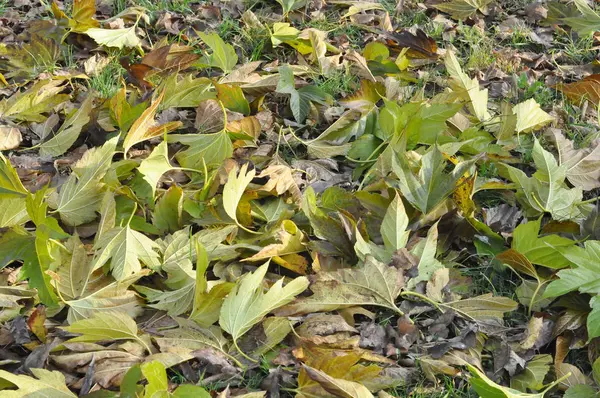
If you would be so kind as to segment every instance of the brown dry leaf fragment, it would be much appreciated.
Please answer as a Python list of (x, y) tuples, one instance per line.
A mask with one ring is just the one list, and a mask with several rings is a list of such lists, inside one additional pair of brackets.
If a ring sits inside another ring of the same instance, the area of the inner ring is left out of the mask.
[(596, 105), (600, 104), (600, 74), (593, 74), (581, 80), (567, 84), (561, 83), (555, 86), (556, 89), (562, 92), (570, 99), (574, 102), (580, 104), (586, 101), (589, 101)]
[(288, 191), (296, 203), (300, 203), (302, 199), (302, 194), (299, 187), (294, 178), (292, 169), (288, 166), (281, 164), (272, 164), (261, 172), (257, 177), (262, 178), (269, 177), (269, 181), (259, 189), (269, 192), (274, 191), (277, 195), (281, 195)]
[(555, 144), (558, 150), (560, 165), (567, 167), (566, 176), (570, 183), (587, 191), (600, 187), (600, 140), (594, 140), (588, 148), (575, 149), (573, 141), (566, 138), (559, 129), (550, 129), (548, 134)]
[(437, 50), (437, 46), (435, 40), (427, 35), (427, 34), (420, 29), (416, 29), (416, 34), (414, 34), (408, 30), (403, 30), (400, 32), (386, 34), (387, 43), (392, 48), (400, 50), (407, 48), (408, 50), (406, 54), (409, 58), (425, 59), (438, 57)]
[(158, 107), (164, 96), (164, 90), (141, 115), (133, 124), (130, 128), (123, 142), (124, 151), (125, 155), (131, 147), (136, 144), (162, 135), (166, 132), (172, 131), (182, 126), (182, 122), (168, 122), (159, 126), (154, 120)]

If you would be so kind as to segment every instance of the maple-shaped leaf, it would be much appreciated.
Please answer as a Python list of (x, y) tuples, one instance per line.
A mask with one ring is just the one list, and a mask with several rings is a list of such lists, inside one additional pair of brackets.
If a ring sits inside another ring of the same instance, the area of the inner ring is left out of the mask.
[(5, 78), (19, 81), (23, 79), (31, 79), (36, 77), (41, 73), (53, 68), (61, 55), (60, 48), (55, 41), (51, 38), (42, 37), (36, 34), (30, 34), (29, 41), (18, 45), (10, 45), (0, 44), (0, 71), (5, 72)]
[(255, 271), (244, 275), (236, 284), (233, 290), (225, 299), (221, 308), (219, 323), (222, 328), (233, 337), (234, 342), (237, 346), (237, 340), (253, 326), (262, 320), (262, 318), (272, 311), (290, 302), (307, 288), (309, 284), (307, 277), (297, 277), (283, 287), (283, 279), (279, 280), (264, 293), (263, 280), (268, 269), (269, 261), (261, 266)]
[(516, 133), (532, 132), (541, 128), (555, 120), (554, 118), (540, 108), (540, 105), (532, 98), (513, 107), (513, 111), (516, 116)]
[(291, 304), (276, 311), (276, 315), (287, 316), (297, 314), (305, 314), (315, 312), (333, 311), (339, 309), (355, 306), (372, 305), (384, 307), (401, 314), (395, 302), (404, 286), (404, 278), (401, 270), (378, 261), (371, 257), (367, 257), (363, 265), (350, 269), (346, 268), (333, 272), (321, 272), (316, 274), (310, 288), (314, 295), (304, 298), (300, 298)]
[(242, 90), (239, 86), (224, 84), (213, 83), (217, 91), (217, 99), (222, 103), (224, 107), (232, 111), (246, 115), (246, 116), (250, 114), (250, 106), (248, 101), (245, 97)]
[(467, 74), (463, 72), (458, 60), (452, 51), (447, 51), (445, 59), (446, 68), (450, 77), (449, 86), (462, 100), (470, 102), (471, 110), (480, 122), (488, 121), (491, 117), (488, 111), (488, 89), (480, 90), (479, 82), (476, 78), (470, 79)]
[(232, 45), (224, 42), (222, 38), (216, 33), (211, 33), (197, 32), (203, 42), (213, 51), (203, 59), (203, 63), (209, 66), (218, 68), (227, 73), (233, 70), (238, 61), (238, 57)]
[(90, 121), (90, 114), (92, 107), (93, 95), (88, 95), (81, 105), (77, 108), (72, 110), (56, 133), (46, 141), (40, 145), (40, 156), (58, 156), (64, 154), (76, 141), (83, 128)]
[(493, 1), (491, 0), (450, 0), (452, 1), (432, 5), (437, 9), (450, 15), (455, 19), (460, 20), (464, 20), (474, 15), (479, 11), (486, 15), (487, 15), (487, 5)]
[(154, 119), (159, 106), (165, 94), (163, 91), (131, 126), (123, 142), (125, 155), (131, 147), (136, 144), (164, 134), (176, 129), (182, 125), (181, 122), (170, 122), (160, 125), (157, 124)]
[(559, 166), (556, 160), (552, 154), (544, 150), (536, 138), (532, 154), (534, 162), (538, 170), (532, 177), (528, 177), (523, 171), (512, 166), (504, 164), (509, 179), (517, 185), (516, 197), (523, 206), (528, 215), (534, 217), (546, 212), (550, 213), (555, 220), (573, 219), (582, 215), (576, 204), (582, 200), (582, 188), (569, 189), (564, 182), (566, 175), (566, 165)]
[(184, 108), (199, 106), (203, 101), (216, 98), (213, 88), (213, 83), (208, 78), (198, 78), (194, 79), (192, 74), (188, 74), (182, 77), (177, 74), (173, 73), (164, 80), (158, 88), (159, 93), (164, 91), (164, 100), (159, 104), (159, 109), (167, 109), (171, 107)]
[(506, 297), (502, 297), (494, 296), (490, 293), (482, 295), (440, 304), (455, 311), (460, 315), (468, 318), (477, 320), (502, 319), (504, 315), (504, 313), (513, 311), (518, 308), (518, 303)]
[(162, 175), (173, 168), (169, 162), (167, 142), (163, 141), (153, 149), (152, 153), (145, 159), (141, 163), (138, 169), (144, 180), (150, 185), (152, 192), (152, 196), (154, 196), (156, 191), (156, 187)]
[(100, 25), (98, 21), (93, 18), (96, 12), (96, 7), (95, 0), (74, 0), (72, 10), (72, 18), (69, 19), (69, 26), (73, 32), (80, 33), (85, 33), (88, 29), (97, 27)]
[(124, 47), (131, 48), (140, 47), (142, 43), (135, 32), (136, 24), (128, 28), (111, 29), (95, 28), (89, 28), (84, 33), (93, 39), (99, 44), (108, 47), (115, 47), (122, 50)]
[(139, 272), (142, 267), (142, 263), (152, 268), (156, 268), (160, 265), (159, 258), (159, 254), (154, 250), (159, 248), (157, 243), (140, 232), (133, 230), (129, 224), (124, 227), (116, 227), (108, 231), (98, 240), (94, 246), (96, 253), (93, 263), (94, 269), (98, 269), (110, 261), (110, 266), (111, 274), (119, 281), (123, 280), (132, 274)]
[(559, 129), (549, 129), (550, 138), (553, 140), (558, 151), (560, 165), (565, 165), (567, 169), (566, 172), (566, 177), (573, 186), (581, 188), (586, 191), (598, 188), (600, 188), (600, 140), (594, 140), (589, 147), (576, 149), (573, 142), (565, 137)]
[(26, 196), (28, 192), (23, 185), (16, 171), (12, 166), (8, 160), (0, 152), (0, 195), (7, 197), (22, 198)]
[(71, 392), (66, 384), (65, 375), (59, 371), (49, 371), (44, 369), (32, 368), (30, 370), (34, 377), (26, 375), (20, 375), (8, 372), (4, 370), (0, 370), (0, 380), (4, 381), (3, 386), (6, 386), (6, 381), (11, 385), (17, 386), (18, 390), (2, 390), (2, 396), (8, 398), (35, 397), (68, 398), (74, 398), (78, 396)]
[(33, 85), (25, 91), (17, 92), (11, 96), (0, 101), (0, 118), (5, 118), (11, 120), (27, 121), (40, 123), (46, 120), (44, 114), (49, 113), (60, 104), (69, 100), (70, 96), (66, 94), (60, 94), (66, 87), (63, 80), (41, 80)]
[(166, 369), (164, 364), (157, 360), (152, 361), (143, 363), (141, 366), (141, 372), (148, 382), (144, 390), (144, 397), (148, 398), (159, 397), (186, 398), (196, 397), (199, 398), (211, 398), (211, 395), (202, 387), (189, 384), (183, 384), (178, 386), (171, 394)]
[(101, 147), (93, 148), (87, 151), (83, 156), (73, 167), (73, 172), (62, 186), (56, 198), (50, 199), (50, 204), (60, 216), (62, 221), (69, 225), (75, 226), (91, 221), (96, 218), (96, 212), (99, 208), (102, 197), (103, 185), (100, 181), (111, 165), (112, 157), (115, 151), (118, 140), (118, 136), (108, 141)]
[(116, 311), (97, 312), (93, 317), (77, 321), (68, 326), (63, 328), (66, 332), (82, 334), (67, 341), (68, 342), (91, 342), (121, 340), (133, 340), (139, 343), (150, 352), (152, 351), (148, 346), (147, 340), (138, 335), (138, 328), (135, 320), (125, 313)]
[(437, 146), (434, 146), (422, 156), (419, 162), (419, 170), (417, 174), (413, 173), (413, 169), (404, 154), (392, 157), (392, 169), (398, 178), (398, 187), (404, 196), (412, 205), (426, 215), (451, 194), (454, 190), (458, 181), (462, 177), (466, 170), (470, 168), (473, 163), (473, 160), (457, 163), (451, 173), (446, 172), (447, 163), (442, 153)]
[(303, 123), (308, 115), (310, 110), (310, 106), (311, 102), (315, 102), (325, 104), (328, 98), (326, 93), (316, 86), (305, 86), (298, 89), (295, 88), (295, 81), (292, 69), (287, 65), (279, 66), (279, 73), (280, 77), (277, 85), (276, 92), (290, 95), (290, 107), (295, 120), (299, 123)]
[(211, 134), (190, 134), (182, 135), (174, 134), (167, 137), (169, 142), (177, 142), (189, 146), (185, 150), (178, 152), (175, 156), (177, 160), (183, 167), (201, 170), (206, 166), (209, 170), (221, 165), (224, 160), (232, 156), (233, 150), (233, 145), (226, 131)]

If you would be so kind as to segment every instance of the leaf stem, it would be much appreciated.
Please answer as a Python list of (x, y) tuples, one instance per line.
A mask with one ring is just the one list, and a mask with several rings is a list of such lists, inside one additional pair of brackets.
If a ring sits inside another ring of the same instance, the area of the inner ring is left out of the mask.
[(404, 290), (406, 291), (402, 291), (400, 295), (403, 297), (408, 296), (413, 296), (422, 300), (430, 304), (436, 308), (438, 310), (443, 313), (444, 313), (444, 311), (437, 302), (422, 294), (416, 292), (410, 291)]
[(243, 352), (238, 345), (237, 341), (235, 338), (233, 341), (234, 346), (239, 353), (245, 358), (250, 361), (254, 363), (258, 363), (258, 361), (252, 358)]

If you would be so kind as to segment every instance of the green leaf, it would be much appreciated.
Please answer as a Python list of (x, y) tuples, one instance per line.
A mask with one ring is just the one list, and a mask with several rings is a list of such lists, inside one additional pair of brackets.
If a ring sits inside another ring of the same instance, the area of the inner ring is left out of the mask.
[(521, 224), (515, 228), (513, 235), (512, 248), (522, 254), (526, 256), (531, 263), (555, 269), (564, 268), (571, 264), (569, 260), (563, 256), (565, 248), (575, 245), (575, 241), (556, 235), (547, 235), (542, 237), (538, 237), (541, 223), (541, 218), (531, 222)]
[(55, 203), (51, 201), (50, 203), (60, 215), (61, 219), (65, 224), (73, 226), (79, 225), (94, 220), (99, 209), (102, 198), (103, 185), (99, 182), (109, 168), (117, 145), (118, 137), (115, 137), (106, 142), (102, 147), (93, 148), (87, 151), (83, 156), (73, 167), (73, 172), (61, 188)]
[(485, 14), (487, 5), (491, 3), (491, 0), (453, 0), (443, 3), (435, 4), (434, 7), (441, 11), (451, 15), (454, 18), (458, 20), (464, 20), (476, 14), (478, 10)]
[(133, 340), (138, 342), (150, 352), (151, 352), (145, 340), (138, 336), (138, 329), (135, 320), (128, 315), (124, 313), (116, 311), (107, 311), (97, 313), (91, 318), (77, 321), (69, 326), (62, 328), (69, 333), (82, 334), (67, 341), (69, 342), (91, 342), (121, 340)]
[(4, 118), (12, 120), (28, 121), (42, 123), (47, 119), (43, 114), (51, 112), (57, 106), (70, 99), (69, 94), (59, 94), (67, 87), (60, 78), (55, 80), (41, 80), (33, 85), (25, 91), (15, 93), (10, 97), (0, 101), (0, 118)]
[(447, 51), (445, 59), (446, 68), (450, 77), (449, 83), (450, 87), (462, 100), (470, 102), (471, 110), (480, 122), (488, 121), (491, 117), (488, 111), (488, 89), (481, 90), (479, 86), (479, 82), (476, 78), (471, 79), (463, 72), (458, 60), (452, 51)]
[(39, 152), (41, 156), (51, 156), (55, 157), (64, 154), (75, 142), (79, 136), (83, 128), (89, 121), (93, 103), (93, 97), (90, 93), (80, 106), (72, 111), (67, 117), (58, 131), (47, 141), (41, 144), (40, 147)]
[(585, 0), (574, 0), (574, 3), (581, 15), (574, 17), (568, 17), (562, 18), (562, 21), (572, 27), (579, 35), (584, 36), (589, 35), (600, 30), (600, 17), (588, 4)]
[(173, 169), (169, 161), (168, 154), (168, 149), (167, 142), (163, 141), (155, 147), (149, 156), (142, 161), (138, 169), (143, 178), (151, 187), (153, 198), (155, 195), (157, 185), (162, 175), (168, 171)]
[(518, 308), (518, 304), (512, 300), (506, 297), (495, 297), (490, 293), (474, 297), (441, 304), (444, 306), (452, 309), (464, 316), (477, 320), (484, 320), (492, 318), (501, 319), (503, 318), (504, 313), (513, 311)]
[(543, 381), (548, 373), (553, 362), (551, 355), (546, 354), (544, 355), (536, 355), (532, 360), (528, 362), (526, 367), (523, 372), (511, 378), (510, 383), (511, 388), (512, 388), (525, 392), (529, 389), (534, 390), (538, 390), (542, 389), (544, 385)]
[(283, 279), (278, 280), (265, 294), (263, 290), (263, 279), (268, 269), (269, 261), (261, 266), (254, 272), (246, 274), (237, 282), (235, 287), (224, 301), (221, 310), (219, 321), (220, 326), (233, 337), (234, 343), (265, 316), (272, 311), (290, 302), (307, 288), (309, 284), (307, 277), (296, 278), (283, 287)]
[(508, 165), (503, 165), (509, 179), (517, 185), (516, 197), (523, 206), (526, 213), (529, 217), (534, 217), (546, 212), (551, 214), (554, 220), (574, 219), (580, 216), (581, 212), (577, 207), (577, 203), (582, 199), (582, 188), (569, 189), (564, 182), (566, 171), (566, 165), (559, 166), (552, 154), (544, 150), (536, 139), (534, 143), (532, 155), (538, 171), (532, 177), (528, 177), (522, 170)]
[(230, 171), (227, 182), (225, 184), (223, 190), (223, 206), (227, 215), (239, 226), (243, 228), (237, 218), (237, 209), (241, 198), (250, 182), (251, 182), (255, 175), (255, 169), (248, 171), (248, 163), (246, 163), (238, 170), (235, 168)]
[(473, 163), (472, 161), (458, 163), (454, 168), (451, 173), (446, 173), (447, 162), (439, 149), (435, 146), (421, 157), (419, 171), (417, 175), (413, 173), (412, 169), (404, 155), (396, 156), (392, 157), (392, 168), (399, 180), (396, 184), (406, 199), (416, 208), (425, 214), (430, 212), (453, 192), (458, 181)]
[(237, 55), (233, 46), (224, 42), (217, 33), (211, 33), (197, 32), (201, 39), (213, 52), (205, 58), (205, 63), (212, 67), (216, 67), (227, 73), (233, 70), (237, 63), (238, 59)]
[(581, 384), (577, 384), (579, 385), (574, 385), (569, 387), (565, 392), (562, 398), (598, 398), (599, 394), (597, 390), (593, 387), (589, 385)]
[(223, 106), (228, 109), (235, 112), (241, 113), (246, 116), (250, 114), (250, 106), (247, 100), (244, 95), (242, 89), (238, 86), (225, 84), (221, 84), (213, 83), (217, 91), (217, 99), (222, 102)]
[(153, 361), (147, 362), (141, 365), (141, 371), (144, 377), (147, 379), (148, 383), (145, 388), (144, 398), (151, 398), (160, 396), (159, 394), (165, 393), (166, 398), (169, 396), (168, 389), (168, 380), (165, 366), (160, 362), (155, 360)]
[(213, 85), (209, 78), (200, 78), (194, 79), (192, 74), (185, 75), (183, 79), (179, 79), (179, 74), (173, 73), (167, 77), (158, 89), (158, 93), (164, 91), (164, 99), (160, 104), (159, 108), (164, 110), (172, 107), (181, 108), (190, 108), (197, 107), (202, 101), (215, 98), (215, 94), (212, 90)]
[(209, 263), (208, 256), (204, 247), (199, 238), (196, 242), (196, 250), (197, 256), (195, 289), (194, 293), (193, 308), (190, 319), (202, 326), (207, 327), (213, 324), (219, 319), (220, 313), (224, 298), (229, 294), (235, 285), (227, 282), (220, 283), (209, 289), (206, 274)]
[(0, 152), (0, 194), (4, 198), (21, 198), (26, 196), (28, 192), (21, 182), (16, 171), (5, 157)]
[(343, 308), (368, 305), (381, 306), (400, 313), (395, 303), (404, 285), (404, 279), (401, 271), (394, 267), (380, 262), (371, 257), (367, 257), (362, 267), (347, 268), (332, 272), (321, 272), (315, 275), (314, 281), (311, 285), (312, 296), (298, 299), (293, 303), (280, 309), (276, 314), (282, 316), (320, 312), (332, 311)]
[(427, 237), (422, 245), (414, 248), (411, 253), (421, 256), (418, 265), (418, 276), (410, 280), (409, 286), (414, 287), (418, 282), (425, 281), (429, 281), (434, 273), (436, 271), (445, 267), (442, 263), (436, 259), (438, 232), (437, 222), (428, 230)]
[(305, 86), (299, 89), (295, 89), (295, 82), (293, 72), (289, 65), (284, 65), (279, 67), (280, 78), (275, 92), (286, 94), (290, 94), (290, 107), (295, 119), (299, 123), (303, 123), (308, 115), (310, 110), (310, 103), (313, 102), (324, 103), (328, 96), (319, 88), (315, 86)]
[(558, 382), (555, 382), (545, 388), (542, 392), (535, 394), (524, 393), (517, 390), (499, 385), (491, 380), (481, 371), (475, 367), (467, 363), (467, 366), (472, 375), (472, 376), (469, 380), (474, 389), (480, 396), (488, 398), (543, 398), (546, 392)]
[(0, 370), (0, 379), (17, 386), (18, 390), (3, 390), (1, 396), (7, 398), (37, 397), (60, 398), (74, 398), (78, 396), (70, 391), (66, 384), (65, 377), (60, 371), (49, 371), (44, 369), (32, 368), (31, 371), (35, 378), (25, 375), (19, 375), (8, 372), (4, 370)]
[(122, 50), (125, 47), (130, 48), (141, 47), (142, 43), (140, 39), (137, 36), (135, 32), (136, 24), (128, 28), (113, 29), (91, 28), (86, 30), (85, 34), (95, 40), (98, 44), (110, 47), (115, 47)]
[(183, 191), (178, 185), (172, 185), (160, 198), (157, 202), (153, 213), (152, 214), (152, 223), (164, 234), (170, 232), (174, 232), (182, 228), (183, 195)]
[(160, 265), (159, 260), (159, 254), (153, 249), (159, 249), (157, 243), (141, 233), (134, 230), (128, 225), (125, 227), (116, 227), (108, 231), (98, 240), (94, 246), (96, 253), (94, 260), (94, 270), (100, 268), (110, 260), (110, 264), (111, 274), (119, 281), (123, 280), (129, 276), (140, 271), (142, 263), (152, 268), (156, 268)]
[(599, 296), (594, 296), (590, 301), (590, 306), (592, 310), (588, 315), (586, 323), (587, 327), (588, 337), (588, 341), (592, 339), (600, 336), (600, 301)]
[(189, 148), (179, 152), (174, 156), (183, 167), (199, 170), (204, 170), (205, 165), (209, 170), (221, 165), (224, 160), (232, 156), (233, 152), (233, 145), (226, 131), (222, 131), (214, 134), (192, 134), (180, 135), (174, 134), (168, 136), (168, 142), (177, 142), (189, 146)]

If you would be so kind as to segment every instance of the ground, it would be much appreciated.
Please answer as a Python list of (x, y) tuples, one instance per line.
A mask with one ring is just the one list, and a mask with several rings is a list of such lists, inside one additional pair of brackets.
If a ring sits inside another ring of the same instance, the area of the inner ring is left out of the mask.
[(304, 1), (78, 0), (74, 1), (0, 0), (0, 389), (5, 397), (235, 397), (591, 397), (600, 395), (600, 226), (597, 200), (600, 187), (598, 36), (600, 10), (583, 0), (559, 2), (469, 0), (431, 1)]

